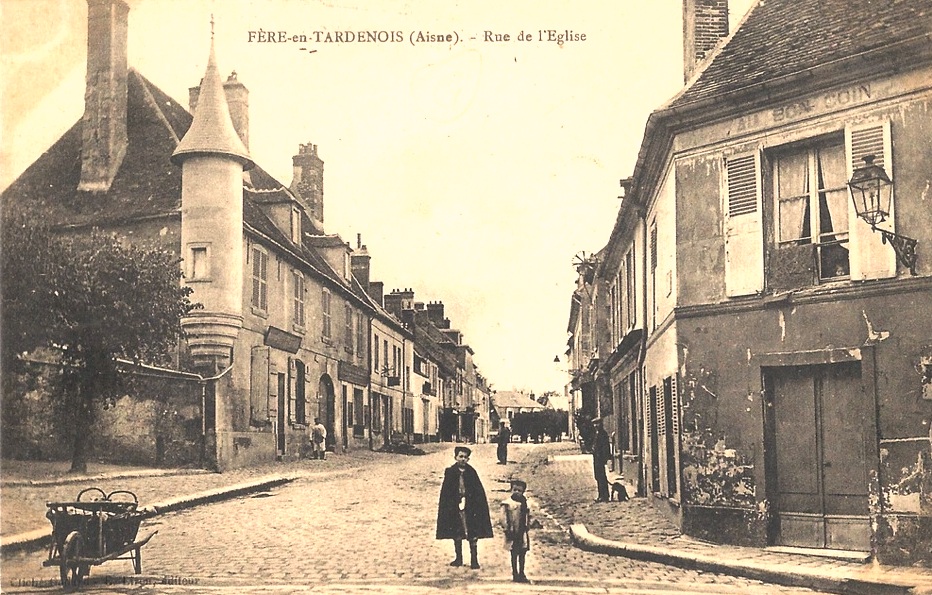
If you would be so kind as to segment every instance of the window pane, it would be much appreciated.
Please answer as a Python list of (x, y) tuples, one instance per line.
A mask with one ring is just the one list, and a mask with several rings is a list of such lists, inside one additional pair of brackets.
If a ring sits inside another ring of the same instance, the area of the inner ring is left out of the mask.
[(808, 152), (789, 155), (778, 158), (776, 167), (778, 199), (777, 203), (778, 215), (778, 241), (783, 242), (810, 238), (809, 199)]
[(798, 154), (787, 155), (779, 158), (777, 165), (778, 185), (778, 191), (779, 197), (787, 197), (807, 195), (809, 191), (808, 168), (808, 156), (806, 152)]
[(779, 232), (779, 236), (778, 241), (782, 242), (809, 238), (808, 212), (809, 198), (804, 196), (798, 196), (789, 198), (782, 199), (778, 202)]
[(830, 241), (847, 237), (848, 225), (848, 193), (844, 189), (820, 193), (820, 208), (822, 241)]
[(819, 149), (818, 154), (819, 166), (821, 178), (821, 188), (826, 189), (843, 189), (847, 188), (847, 178), (846, 173), (844, 147), (839, 145)]
[(820, 279), (827, 279), (839, 277), (844, 277), (849, 275), (849, 263), (847, 243), (833, 243), (819, 246), (819, 257)]
[(820, 234), (830, 234), (822, 237), (822, 241), (829, 241), (837, 239), (836, 234), (846, 232), (848, 228), (848, 196), (846, 182), (846, 174), (844, 148), (840, 145), (820, 148), (816, 154), (820, 190), (819, 199)]

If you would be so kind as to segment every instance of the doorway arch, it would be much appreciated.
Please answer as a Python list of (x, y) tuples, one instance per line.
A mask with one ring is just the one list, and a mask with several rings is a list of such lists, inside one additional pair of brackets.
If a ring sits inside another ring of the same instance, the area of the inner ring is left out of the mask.
[(327, 449), (333, 451), (336, 443), (335, 429), (336, 403), (334, 385), (330, 376), (325, 374), (320, 378), (319, 385), (319, 396), (317, 416), (327, 430), (326, 443)]

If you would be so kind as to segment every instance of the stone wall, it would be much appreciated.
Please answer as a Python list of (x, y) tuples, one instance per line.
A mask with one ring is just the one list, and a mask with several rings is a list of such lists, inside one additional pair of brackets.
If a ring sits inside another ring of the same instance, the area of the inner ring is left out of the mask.
[[(199, 467), (203, 465), (202, 424), (202, 385), (196, 377), (169, 371), (147, 370), (132, 373), (134, 394), (121, 397), (111, 406), (100, 410), (91, 432), (90, 461), (166, 467)], [(11, 390), (2, 396), (2, 457), (33, 460), (68, 460), (71, 456), (71, 444), (66, 438), (68, 420), (58, 412), (50, 396), (50, 383), (58, 365), (39, 362), (23, 362), (23, 366), (17, 373)]]

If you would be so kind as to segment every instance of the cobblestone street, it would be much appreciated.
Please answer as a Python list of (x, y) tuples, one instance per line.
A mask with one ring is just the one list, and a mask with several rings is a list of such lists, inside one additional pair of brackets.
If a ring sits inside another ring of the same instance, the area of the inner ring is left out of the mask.
[[(433, 539), (437, 497), (443, 469), (452, 462), (452, 446), (424, 456), (385, 458), (385, 464), (366, 464), (356, 472), (306, 478), (268, 492), (164, 515), (145, 522), (140, 532), (160, 531), (142, 551), (143, 575), (133, 575), (130, 562), (114, 561), (93, 568), (85, 592), (270, 592), (372, 593), (403, 588), (405, 592), (425, 592), (438, 588), (452, 591), (513, 592), (508, 555), (503, 549), (499, 529), (494, 539), (479, 542), (481, 571), (447, 566), (452, 556), (452, 542)], [(805, 589), (774, 586), (751, 580), (710, 574), (582, 551), (569, 542), (566, 523), (582, 519), (558, 500), (561, 493), (587, 489), (580, 485), (555, 485), (563, 475), (548, 473), (547, 453), (568, 451), (569, 445), (515, 445), (511, 450), (516, 463), (495, 466), (493, 445), (477, 445), (472, 461), (484, 483), (494, 513), (507, 492), (507, 480), (514, 474), (528, 479), (532, 513), (543, 525), (533, 532), (527, 572), (535, 584), (520, 587), (519, 592), (533, 592), (543, 589), (569, 592), (680, 593), (814, 593)], [(3, 592), (42, 591), (57, 583), (57, 569), (41, 567), (44, 551), (4, 557)], [(583, 514), (609, 514), (604, 511)]]

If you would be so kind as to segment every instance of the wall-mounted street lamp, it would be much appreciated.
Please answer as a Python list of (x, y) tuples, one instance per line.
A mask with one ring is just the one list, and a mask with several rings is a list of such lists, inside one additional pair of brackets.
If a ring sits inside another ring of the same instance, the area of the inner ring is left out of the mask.
[(883, 243), (889, 242), (900, 262), (909, 269), (912, 275), (916, 275), (917, 247), (917, 240), (877, 227), (881, 223), (889, 217), (891, 211), (892, 189), (892, 181), (882, 167), (873, 163), (875, 155), (865, 155), (864, 165), (855, 169), (848, 184), (857, 216), (870, 225), (873, 231), (881, 233)]

